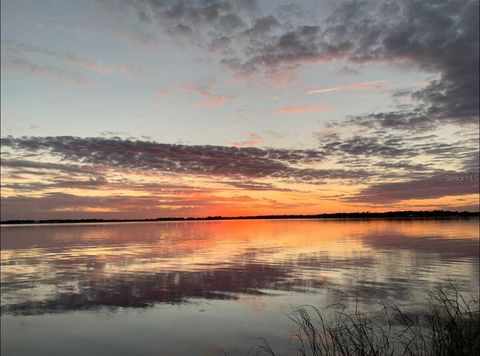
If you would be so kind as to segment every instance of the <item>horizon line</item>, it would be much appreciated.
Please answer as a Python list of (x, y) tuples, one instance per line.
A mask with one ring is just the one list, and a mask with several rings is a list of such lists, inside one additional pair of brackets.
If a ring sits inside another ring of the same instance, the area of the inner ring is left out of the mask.
[(480, 216), (480, 211), (471, 211), (429, 210), (400, 210), (398, 211), (370, 212), (371, 211), (357, 212), (343, 212), (331, 213), (309, 214), (283, 214), (261, 215), (231, 216), (213, 216), (191, 217), (168, 217), (146, 218), (127, 218), (123, 219), (107, 218), (91, 218), (69, 219), (15, 219), (1, 220), (0, 225), (27, 224), (83, 223), (96, 222), (144, 222), (167, 221), (195, 221), (218, 220), (254, 220), (267, 219), (271, 220), (278, 219), (310, 219), (333, 218), (406, 218), (465, 217)]

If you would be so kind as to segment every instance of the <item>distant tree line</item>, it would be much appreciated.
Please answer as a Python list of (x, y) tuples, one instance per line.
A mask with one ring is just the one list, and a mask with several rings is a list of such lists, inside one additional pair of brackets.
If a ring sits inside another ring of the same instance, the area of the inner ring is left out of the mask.
[(337, 213), (306, 215), (273, 215), (241, 216), (228, 217), (220, 216), (192, 217), (163, 217), (147, 219), (50, 219), (36, 220), (32, 219), (28, 220), (6, 220), (0, 222), (2, 224), (30, 224), (83, 223), (123, 222), (144, 222), (167, 221), (192, 221), (215, 220), (244, 220), (267, 219), (373, 219), (401, 219), (424, 218), (461, 218), (480, 217), (480, 212), (434, 210), (432, 211), (399, 211), (377, 212), (369, 212)]

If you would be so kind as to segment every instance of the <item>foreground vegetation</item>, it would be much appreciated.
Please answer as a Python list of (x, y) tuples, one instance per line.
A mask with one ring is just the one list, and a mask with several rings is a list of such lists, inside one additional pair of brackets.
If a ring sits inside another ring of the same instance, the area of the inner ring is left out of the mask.
[[(289, 317), (298, 328), (293, 335), (293, 342), (298, 342), (298, 355), (325, 355), (329, 356), (368, 355), (437, 355), (441, 356), (454, 355), (480, 355), (479, 299), (477, 295), (466, 296), (453, 286), (447, 288), (439, 288), (430, 294), (430, 303), (426, 312), (410, 314), (395, 306), (391, 307), (383, 305), (379, 314), (368, 316), (359, 310), (357, 303), (353, 311), (347, 311), (344, 305), (333, 305), (322, 311), (312, 306), (302, 306), (295, 308)], [(257, 349), (256, 354), (277, 355), (266, 339)]]

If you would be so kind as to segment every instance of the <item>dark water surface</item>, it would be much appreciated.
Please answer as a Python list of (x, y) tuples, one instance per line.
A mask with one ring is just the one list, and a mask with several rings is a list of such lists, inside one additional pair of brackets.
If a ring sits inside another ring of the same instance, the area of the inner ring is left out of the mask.
[(297, 304), (310, 304), (320, 307), (337, 302), (347, 303), (356, 299), (366, 308), (377, 308), (379, 300), (409, 309), (421, 309), (427, 297), (425, 293), (439, 283), (451, 281), (468, 291), (479, 292), (479, 219), (454, 220), (272, 220), (81, 224), (1, 227), (1, 355), (218, 355), (226, 352), (230, 355), (245, 355), (250, 347), (259, 344), (258, 338), (266, 338), (277, 349), (288, 353), (296, 346), (287, 339), (295, 327), (285, 315)]

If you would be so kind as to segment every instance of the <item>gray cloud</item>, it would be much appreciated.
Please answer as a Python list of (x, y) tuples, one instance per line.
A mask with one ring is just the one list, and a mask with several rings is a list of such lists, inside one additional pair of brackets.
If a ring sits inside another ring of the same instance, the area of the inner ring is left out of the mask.
[[(396, 109), (390, 112), (381, 112), (353, 118), (357, 122), (386, 128), (407, 129), (429, 128), (441, 122), (449, 122), (459, 124), (478, 124), (479, 107), (478, 102), (479, 90), (478, 1), (453, 1), (408, 1), (395, 3), (361, 2), (350, 3), (346, 9), (339, 8), (339, 12), (333, 18), (336, 25), (343, 31), (332, 31), (337, 42), (357, 37), (356, 44), (362, 46), (353, 46), (351, 58), (357, 61), (404, 59), (416, 63), (419, 69), (438, 74), (438, 78), (432, 81), (424, 88), (409, 92), (416, 104), (409, 107)], [(372, 3), (379, 8), (382, 16), (374, 16), (379, 14), (371, 11), (371, 16), (367, 15)], [(345, 22), (348, 15), (354, 16), (348, 23), (352, 24), (347, 31)], [(354, 33), (362, 34), (354, 37)]]
[(408, 136), (379, 131), (367, 131), (362, 134), (346, 137), (341, 137), (337, 134), (329, 136), (318, 136), (322, 151), (328, 156), (337, 155), (345, 157), (351, 156), (356, 159), (361, 156), (379, 159), (396, 159), (415, 158), (415, 156), (423, 155), (430, 156), (430, 162), (451, 160), (455, 161), (464, 160), (472, 160), (473, 155), (478, 153), (478, 137), (468, 138), (463, 139), (453, 142), (444, 142), (443, 139), (435, 135), (421, 136)]
[[(170, 194), (192, 192), (195, 187), (160, 182), (154, 183), (135, 183), (106, 178), (109, 171), (122, 170), (138, 170), (144, 173), (194, 175), (227, 179), (216, 182), (240, 189), (257, 190), (279, 190), (275, 185), (254, 181), (263, 178), (274, 178), (289, 182), (319, 183), (328, 180), (347, 180), (353, 183), (370, 181), (370, 186), (347, 200), (352, 201), (390, 202), (412, 198), (420, 199), (452, 195), (473, 194), (478, 183), (466, 181), (456, 185), (444, 178), (448, 175), (471, 175), (478, 163), (478, 149), (472, 137), (452, 143), (441, 142), (435, 135), (403, 137), (398, 135), (376, 133), (378, 135), (343, 138), (333, 135), (324, 137), (319, 150), (302, 150), (196, 145), (163, 144), (152, 141), (144, 141), (115, 138), (44, 137), (2, 138), (2, 146), (14, 150), (18, 156), (42, 153), (63, 161), (62, 163), (50, 163), (34, 162), (23, 159), (2, 159), (2, 166), (13, 170), (13, 174), (21, 174), (23, 170), (48, 170), (57, 174), (52, 181), (27, 184), (20, 181), (2, 185), (20, 191), (31, 191), (39, 189), (80, 188), (112, 189), (126, 187), (131, 190), (146, 191), (156, 194)], [(310, 164), (327, 160), (336, 162), (335, 166), (340, 168), (322, 169), (308, 168)], [(436, 168), (436, 162), (441, 166), (454, 163), (460, 165), (457, 172)], [(428, 164), (415, 161), (416, 156), (429, 156)], [(67, 177), (72, 174), (84, 175), (74, 180)]]
[[(48, 68), (52, 71), (63, 72), (63, 77), (67, 72), (62, 69), (57, 69), (57, 67), (43, 67), (39, 64), (34, 64), (27, 59), (38, 55), (51, 58), (62, 61), (80, 68), (99, 73), (108, 74), (119, 72), (126, 74), (139, 74), (139, 69), (131, 65), (115, 66), (106, 65), (100, 62), (94, 61), (78, 54), (70, 52), (57, 52), (44, 48), (20, 42), (10, 39), (1, 39), (2, 54), (6, 56), (5, 60), (10, 63), (7, 67), (38, 75), (42, 73), (41, 68)], [(75, 78), (82, 78), (77, 74), (69, 74)], [(48, 71), (43, 69), (43, 73)]]
[(374, 184), (362, 190), (356, 195), (346, 198), (347, 201), (382, 205), (389, 204), (411, 199), (428, 199), (467, 194), (479, 194), (479, 178), (478, 171), (455, 172), (445, 171), (426, 178), (398, 182)]
[[(134, 211), (144, 211), (146, 216), (151, 216), (150, 212), (154, 209), (156, 214), (161, 213), (162, 209), (156, 208), (159, 203), (155, 197), (130, 197), (121, 196), (113, 197), (91, 196), (80, 196), (63, 193), (53, 192), (51, 193), (46, 193), (39, 197), (23, 196), (16, 196), (2, 197), (1, 204), (2, 204), (1, 215), (2, 220), (15, 219), (25, 219), (38, 218), (42, 219), (57, 218), (60, 216), (64, 218), (89, 218), (98, 216), (98, 211), (101, 211), (103, 215), (108, 216), (113, 214), (116, 216), (131, 216)], [(84, 211), (89, 208), (95, 208), (97, 211)], [(112, 212), (108, 211), (112, 208)]]
[(348, 75), (358, 75), (359, 73), (359, 71), (353, 68), (347, 66), (343, 66), (338, 72), (339, 75), (343, 75), (347, 76)]
[(273, 190), (280, 191), (293, 191), (289, 189), (285, 189), (277, 188), (274, 184), (268, 183), (257, 182), (247, 181), (228, 181), (230, 182), (225, 182), (225, 183), (234, 188), (243, 190), (244, 189), (248, 190), (261, 191), (269, 191)]
[(400, 107), (384, 112), (370, 113), (349, 119), (354, 123), (394, 129), (430, 128), (445, 122), (463, 125), (468, 124), (478, 124), (479, 106), (479, 35), (478, 0), (410, 0), (399, 2), (374, 0), (315, 3), (306, 2), (274, 9), (259, 6), (253, 1), (189, 1), (177, 0), (165, 2), (128, 0), (120, 3), (103, 0), (104, 4), (121, 13), (130, 13), (133, 8), (141, 21), (147, 24), (157, 23), (166, 34), (212, 49), (220, 54), (221, 62), (237, 71), (248, 73), (262, 71), (281, 74), (286, 69), (297, 69), (307, 62), (326, 61), (341, 59), (353, 63), (384, 61), (413, 64), (416, 69), (435, 74), (436, 78), (423, 88), (408, 92), (415, 103), (407, 108)]
[(81, 86), (86, 86), (90, 84), (90, 82), (82, 76), (77, 73), (69, 71), (57, 66), (44, 65), (31, 62), (31, 61), (20, 57), (13, 56), (5, 58), (2, 58), (1, 63), (2, 70), (13, 70), (24, 74), (41, 78), (58, 80), (66, 83)]
[[(327, 156), (336, 160), (336, 164), (355, 169), (364, 169), (375, 173), (366, 188), (361, 189), (357, 194), (338, 197), (342, 201), (370, 205), (383, 206), (395, 204), (412, 199), (432, 199), (444, 197), (479, 193), (478, 172), (478, 134), (465, 135), (461, 140), (448, 142), (435, 135), (403, 135), (390, 133), (377, 130), (371, 131), (367, 130), (360, 135), (348, 137), (343, 137), (337, 134), (319, 135), (320, 148), (324, 151)], [(478, 210), (478, 207), (469, 206), (467, 210)], [(446, 169), (445, 167), (456, 167), (455, 171)]]
[(191, 174), (195, 175), (256, 178), (270, 177), (305, 182), (318, 182), (328, 179), (363, 179), (372, 173), (362, 170), (326, 169), (305, 168), (310, 164), (321, 161), (325, 158), (324, 153), (318, 150), (278, 149), (246, 147), (231, 147), (223, 146), (164, 144), (151, 141), (135, 141), (126, 139), (110, 138), (85, 138), (66, 136), (60, 137), (25, 137), (19, 138), (7, 137), (2, 139), (2, 145), (27, 154), (43, 152), (73, 163), (87, 165), (97, 165), (117, 169), (135, 169), (147, 172), (160, 172), (176, 174)]
[(276, 200), (256, 199), (243, 195), (228, 197), (207, 193), (195, 197), (195, 191), (186, 190), (176, 192), (154, 191), (147, 195), (140, 196), (134, 195), (103, 196), (92, 193), (92, 195), (79, 195), (56, 192), (47, 192), (40, 196), (33, 196), (21, 195), (2, 197), (1, 204), (1, 220), (18, 219), (69, 219), (98, 218), (99, 214), (106, 218), (155, 218), (163, 216), (205, 216), (207, 208), (218, 208), (219, 205), (242, 208), (246, 203), (261, 208), (268, 208), (272, 206), (281, 209), (312, 205), (302, 203), (294, 204), (282, 203)]
[(405, 145), (404, 140), (400, 137), (391, 135), (386, 137), (370, 136), (355, 136), (343, 139), (334, 140), (323, 145), (324, 150), (331, 154), (338, 153), (355, 156), (392, 157), (397, 158), (408, 157), (416, 154), (417, 152), (413, 147)]
[(427, 178), (438, 172), (443, 172), (446, 167), (455, 167), (459, 172), (472, 171), (478, 166), (478, 135), (466, 135), (461, 139), (449, 142), (442, 138), (435, 135), (402, 135), (398, 133), (385, 132), (380, 130), (366, 130), (356, 135), (344, 137), (336, 133), (330, 134), (318, 134), (320, 148), (326, 156), (334, 160), (339, 165), (343, 165), (352, 169), (367, 169), (376, 173), (375, 177), (380, 181), (404, 179), (422, 179)]
[(48, 170), (59, 171), (71, 174), (82, 173), (96, 173), (91, 167), (72, 164), (53, 163), (47, 162), (42, 162), (26, 160), (16, 159), (1, 159), (1, 166), (16, 169), (34, 168), (36, 173), (40, 170)]

